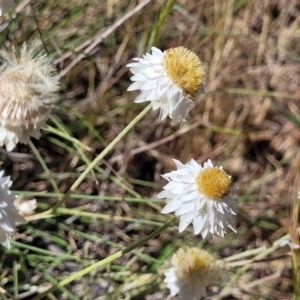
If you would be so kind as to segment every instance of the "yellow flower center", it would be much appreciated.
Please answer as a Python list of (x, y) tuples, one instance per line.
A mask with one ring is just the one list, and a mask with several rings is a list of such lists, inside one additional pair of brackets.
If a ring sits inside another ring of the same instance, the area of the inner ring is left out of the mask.
[(198, 191), (204, 195), (208, 198), (214, 200), (221, 200), (225, 198), (230, 193), (231, 181), (231, 177), (222, 169), (215, 167), (205, 169), (198, 174), (196, 178), (196, 184)]
[(205, 71), (201, 61), (196, 54), (187, 49), (183, 47), (176, 47), (165, 51), (162, 63), (163, 67), (167, 74), (176, 85), (178, 85), (191, 100), (195, 100), (196, 97), (199, 91), (200, 86), (204, 79)]
[(172, 265), (175, 269), (176, 275), (178, 279), (192, 286), (198, 286), (199, 284), (203, 285), (210, 284), (218, 278), (219, 269), (216, 266), (214, 257), (210, 255), (207, 251), (194, 247), (190, 248), (180, 248), (174, 255), (172, 259)]
[(207, 268), (208, 264), (208, 253), (205, 252), (201, 253), (203, 255), (198, 255), (200, 254), (196, 251), (194, 250), (192, 251), (191, 252), (192, 257), (194, 260), (194, 268), (197, 270)]

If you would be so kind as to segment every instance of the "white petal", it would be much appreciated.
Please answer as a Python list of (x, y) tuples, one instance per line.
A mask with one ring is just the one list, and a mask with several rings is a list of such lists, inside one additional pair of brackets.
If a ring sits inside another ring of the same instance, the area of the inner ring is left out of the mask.
[(136, 82), (132, 83), (128, 88), (127, 91), (132, 91), (140, 89), (140, 88), (142, 84), (141, 82)]
[(163, 53), (161, 50), (153, 46), (152, 48), (151, 46), (151, 49), (154, 55), (156, 55), (160, 57), (163, 57), (164, 54)]
[[(18, 212), (16, 208), (13, 204), (15, 197), (9, 189), (12, 183), (8, 177), (0, 177), (0, 196), (1, 194), (0, 201), (1, 205), (0, 206), (0, 243), (9, 249), (10, 245), (9, 237), (10, 239), (10, 234), (14, 233), (16, 225), (16, 222), (27, 222)], [(2, 176), (4, 172), (0, 172), (0, 176)]]
[(179, 161), (180, 160), (173, 159), (173, 160), (176, 165), (177, 169), (181, 169), (185, 167), (186, 166)]
[[(193, 208), (193, 204), (189, 203), (185, 203), (181, 205), (180, 208), (179, 208), (175, 211), (175, 215), (178, 216), (179, 216), (190, 213), (191, 212), (196, 211)], [(197, 210), (196, 213), (198, 214)]]
[(131, 77), (131, 80), (134, 81), (145, 81), (147, 78), (141, 73), (139, 73)]
[(223, 208), (222, 203), (217, 203), (216, 206), (217, 210), (221, 213), (224, 214), (224, 212)]
[(196, 217), (193, 221), (194, 233), (195, 235), (200, 233), (202, 231), (204, 224), (205, 226), (206, 221), (203, 217), (199, 215), (199, 216)]
[(185, 218), (185, 215), (184, 215), (180, 217), (179, 228), (179, 233), (180, 233), (185, 230), (190, 223), (191, 222), (187, 222)]
[(177, 210), (181, 205), (181, 202), (179, 201), (174, 201), (174, 199), (170, 202), (163, 208), (161, 212), (164, 214), (173, 212)]
[(157, 80), (150, 80), (150, 79), (142, 83), (140, 89), (143, 90), (151, 90), (155, 88), (156, 88), (157, 84)]

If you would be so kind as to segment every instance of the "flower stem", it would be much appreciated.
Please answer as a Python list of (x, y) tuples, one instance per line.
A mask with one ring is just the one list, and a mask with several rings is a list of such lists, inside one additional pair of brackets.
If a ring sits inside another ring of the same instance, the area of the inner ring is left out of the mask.
[(143, 111), (130, 122), (114, 140), (95, 158), (88, 166), (85, 170), (78, 178), (73, 184), (68, 191), (63, 197), (53, 208), (49, 210), (49, 213), (52, 213), (65, 202), (68, 198), (82, 182), (88, 174), (99, 162), (101, 160), (110, 152), (119, 141), (121, 141), (124, 136), (143, 118), (148, 112), (151, 108), (151, 104), (149, 104)]
[(160, 30), (162, 26), (165, 22), (167, 17), (170, 13), (172, 9), (175, 2), (174, 0), (167, 0), (162, 7), (160, 11), (159, 17), (155, 24), (154, 25), (151, 31), (151, 34), (149, 38), (148, 47), (148, 51), (149, 51), (151, 47), (157, 43), (159, 30)]
[(43, 293), (34, 298), (33, 300), (37, 300), (41, 299), (47, 295), (47, 294), (51, 293), (57, 289), (64, 286), (69, 283), (83, 276), (96, 269), (97, 268), (105, 266), (107, 264), (112, 262), (118, 258), (121, 257), (126, 254), (143, 245), (147, 242), (156, 237), (157, 236), (171, 225), (177, 218), (173, 217), (164, 224), (159, 228), (149, 235), (141, 240), (122, 250), (86, 268), (66, 278), (60, 282), (56, 285), (53, 286)]
[(44, 171), (46, 176), (49, 176), (49, 180), (55, 193), (59, 193), (59, 190), (54, 179), (51, 177), (51, 173), (48, 168), (45, 162), (41, 156), (39, 152), (35, 146), (30, 139), (28, 142), (28, 144), (34, 154), (41, 165)]

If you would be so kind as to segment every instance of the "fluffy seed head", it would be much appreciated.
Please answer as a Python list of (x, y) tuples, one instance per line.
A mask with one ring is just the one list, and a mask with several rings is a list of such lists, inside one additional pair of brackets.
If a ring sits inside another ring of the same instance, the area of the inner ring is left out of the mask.
[(7, 150), (11, 151), (18, 142), (24, 143), (28, 143), (29, 137), (32, 136), (36, 138), (40, 137), (40, 129), (45, 123), (57, 99), (58, 83), (58, 77), (53, 66), (51, 66), (49, 58), (42, 52), (36, 54), (35, 48), (24, 44), (21, 48), (17, 50), (13, 47), (12, 51), (0, 50), (0, 60), (1, 64), (0, 69), (0, 146), (6, 145)]
[(215, 283), (221, 279), (221, 270), (220, 266), (216, 264), (216, 259), (206, 251), (195, 247), (185, 247), (180, 249), (172, 256), (172, 268), (165, 273), (166, 277), (165, 281), (171, 291), (171, 295), (174, 296), (178, 293), (185, 299), (189, 300), (199, 299), (203, 296), (206, 296), (206, 286)]
[(199, 87), (202, 83), (204, 79), (205, 73), (202, 63), (196, 54), (192, 52), (184, 47), (177, 47), (166, 50), (163, 58), (162, 63), (165, 71), (174, 83), (178, 85), (191, 100), (195, 100), (196, 97), (199, 92)]
[(190, 281), (192, 285), (199, 282), (203, 283), (208, 284), (212, 283), (219, 275), (214, 272), (209, 272), (212, 270), (214, 271), (213, 267), (215, 263), (215, 260), (207, 251), (194, 247), (190, 248), (180, 248), (174, 256), (173, 255), (172, 262), (173, 266), (176, 270), (177, 275), (179, 279)]
[(214, 200), (221, 200), (228, 196), (230, 192), (231, 184), (231, 177), (222, 169), (215, 167), (211, 168), (205, 169), (198, 174), (196, 178), (196, 185), (200, 193), (204, 194), (208, 198)]

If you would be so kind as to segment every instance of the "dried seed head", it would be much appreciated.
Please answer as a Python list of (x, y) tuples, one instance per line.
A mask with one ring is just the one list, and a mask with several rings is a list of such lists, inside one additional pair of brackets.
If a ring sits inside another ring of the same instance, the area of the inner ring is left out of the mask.
[(24, 143), (28, 143), (29, 137), (32, 136), (36, 138), (40, 138), (40, 129), (45, 123), (57, 99), (58, 83), (58, 77), (53, 66), (51, 66), (49, 58), (43, 53), (35, 54), (35, 48), (24, 45), (17, 51), (14, 47), (11, 52), (4, 50), (0, 50), (0, 60), (2, 63), (0, 67), (0, 146), (6, 145), (7, 150), (11, 151), (18, 142)]
[(172, 294), (170, 295), (174, 296), (178, 293), (184, 299), (190, 300), (199, 299), (202, 297), (206, 296), (206, 286), (213, 284), (220, 280), (223, 271), (221, 266), (217, 264), (213, 256), (206, 251), (195, 247), (185, 247), (179, 249), (172, 257), (172, 268), (167, 270), (165, 273), (165, 281)]

